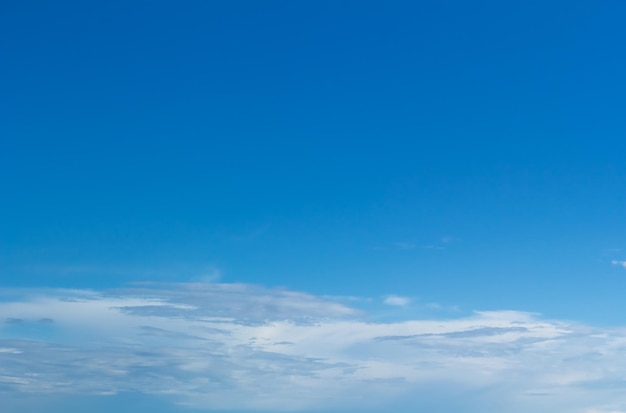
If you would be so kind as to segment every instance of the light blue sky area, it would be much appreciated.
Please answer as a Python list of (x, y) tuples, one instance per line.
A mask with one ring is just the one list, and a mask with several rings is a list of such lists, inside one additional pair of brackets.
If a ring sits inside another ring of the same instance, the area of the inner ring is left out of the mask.
[[(252, 412), (267, 409), (348, 412), (374, 406), (393, 406), (399, 413), (420, 403), (424, 411), (540, 411), (626, 412), (625, 379), (609, 367), (621, 364), (626, 278), (626, 181), (624, 108), (626, 60), (624, 53), (626, 3), (577, 1), (341, 1), (189, 1), (181, 2), (3, 1), (0, 21), (0, 307), (0, 389), (11, 403), (9, 413), (38, 410), (35, 401), (57, 394), (45, 404), (72, 413), (105, 403), (107, 411), (139, 403), (161, 406), (163, 413), (177, 413), (182, 403), (210, 411)], [(473, 381), (474, 371), (486, 371), (484, 380)]]

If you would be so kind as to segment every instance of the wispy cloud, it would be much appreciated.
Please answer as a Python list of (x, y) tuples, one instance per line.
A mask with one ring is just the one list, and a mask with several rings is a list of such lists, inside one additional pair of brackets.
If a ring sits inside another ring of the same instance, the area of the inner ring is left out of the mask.
[(411, 303), (411, 299), (407, 297), (404, 297), (396, 295), (388, 295), (386, 296), (385, 296), (383, 301), (386, 305), (395, 306), (401, 306), (401, 307), (409, 305)]
[(614, 410), (604, 410), (590, 409), (592, 410), (588, 410), (584, 413), (626, 413), (626, 412), (625, 412), (621, 410), (620, 411)]
[[(283, 411), (340, 409), (365, 410), (379, 406), (449, 411), (456, 406), (454, 399), (463, 400), (464, 411), (551, 412), (618, 412), (626, 409), (626, 329), (595, 327), (555, 320), (545, 320), (535, 314), (512, 311), (476, 312), (469, 317), (431, 320), (421, 319), (374, 323), (369, 315), (337, 301), (300, 292), (241, 284), (145, 284), (109, 291), (31, 290), (12, 291), (0, 304), (0, 320), (22, 320), (0, 324), (0, 397), (7, 400), (20, 394), (110, 394), (134, 392), (165, 397), (179, 404), (213, 410)], [(405, 297), (389, 296), (385, 299), (400, 304)]]
[(199, 272), (199, 274), (194, 281), (197, 281), (203, 283), (215, 283), (221, 280), (223, 275), (222, 271), (216, 267), (209, 267)]
[(416, 248), (417, 247), (414, 243), (406, 242), (397, 242), (392, 245), (397, 249), (402, 250), (411, 250)]
[(444, 250), (447, 243), (448, 244), (458, 241), (458, 238), (449, 236), (442, 237), (434, 243), (430, 244), (415, 244), (417, 243), (402, 241), (404, 242), (396, 242), (392, 244), (393, 248), (400, 250), (405, 250), (405, 251), (418, 249), (429, 250)]
[(622, 260), (613, 260), (610, 262), (614, 265), (620, 266), (626, 269), (626, 261)]

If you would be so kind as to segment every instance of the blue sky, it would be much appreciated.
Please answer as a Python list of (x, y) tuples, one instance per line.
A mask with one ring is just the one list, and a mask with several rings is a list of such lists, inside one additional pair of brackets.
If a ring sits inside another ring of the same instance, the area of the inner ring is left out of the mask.
[[(164, 412), (350, 411), (371, 409), (450, 411), (452, 393), (465, 411), (565, 411), (599, 413), (626, 411), (625, 376), (611, 367), (623, 364), (623, 292), (626, 285), (626, 181), (624, 105), (626, 59), (623, 54), (625, 5), (618, 2), (541, 1), (301, 1), (67, 2), (5, 1), (0, 14), (0, 106), (0, 359), (0, 388), (12, 412), (40, 411), (30, 393), (59, 411), (135, 410), (155, 405)], [(484, 380), (473, 380), (473, 368), (485, 372)], [(106, 370), (113, 360), (122, 360), (115, 371)]]

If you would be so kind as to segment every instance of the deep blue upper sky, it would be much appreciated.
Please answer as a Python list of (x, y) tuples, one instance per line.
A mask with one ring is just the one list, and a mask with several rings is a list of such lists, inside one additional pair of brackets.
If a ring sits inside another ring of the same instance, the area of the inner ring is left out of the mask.
[(620, 322), (626, 271), (612, 262), (626, 259), (626, 200), (625, 125), (626, 68), (624, 16), (626, 3), (575, 1), (261, 1), (83, 1), (43, 2), (5, 0), (0, 15), (1, 62), (0, 191), (0, 286), (110, 287), (137, 280), (184, 281), (206, 278), (278, 286), (319, 294), (371, 296), (401, 294), (468, 310), (514, 308), (554, 316), (614, 324)]

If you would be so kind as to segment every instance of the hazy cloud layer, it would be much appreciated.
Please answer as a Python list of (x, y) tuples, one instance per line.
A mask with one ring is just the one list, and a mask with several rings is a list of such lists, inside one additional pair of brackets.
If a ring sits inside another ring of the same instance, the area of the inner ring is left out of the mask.
[(113, 291), (29, 290), (12, 291), (0, 304), (0, 374), (0, 397), (8, 399), (20, 394), (111, 395), (126, 391), (167, 397), (174, 403), (210, 410), (231, 409), (277, 411), (340, 409), (363, 410), (384, 406), (400, 411), (409, 406), (437, 412), (462, 406), (464, 411), (551, 412), (626, 412), (626, 329), (597, 328), (563, 321), (545, 320), (534, 314), (512, 311), (478, 312), (469, 317), (441, 320), (418, 319), (389, 322), (368, 322), (368, 314), (334, 300), (297, 292), (238, 284), (197, 284), (144, 284)]

